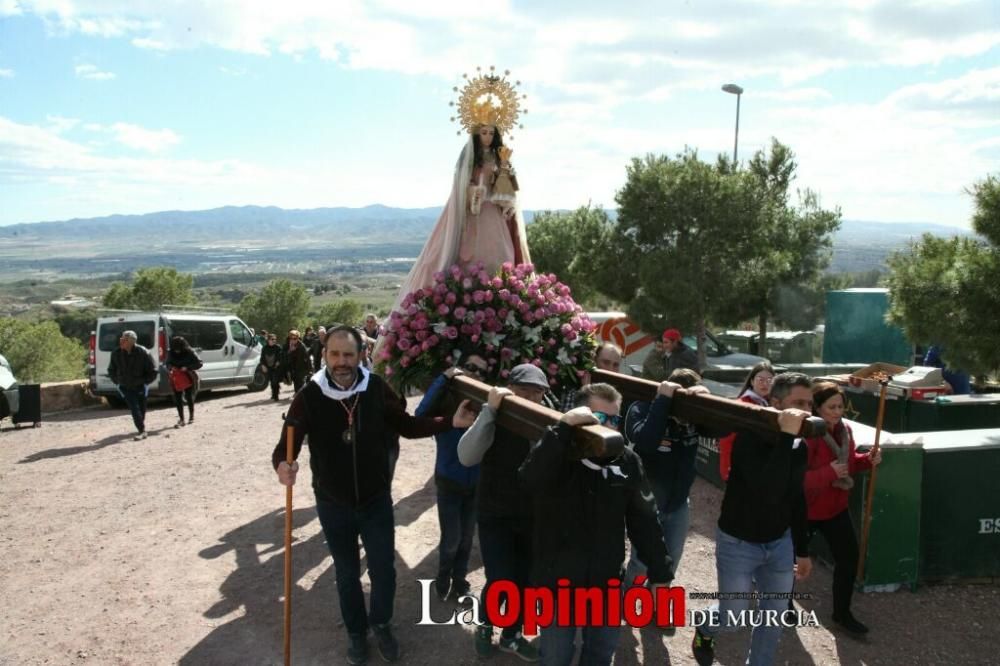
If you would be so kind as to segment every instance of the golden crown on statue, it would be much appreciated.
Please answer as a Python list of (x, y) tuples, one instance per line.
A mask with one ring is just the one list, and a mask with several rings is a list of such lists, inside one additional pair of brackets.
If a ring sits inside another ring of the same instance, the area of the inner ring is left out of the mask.
[[(481, 67), (476, 67), (477, 75), (470, 79), (466, 73), (461, 76), (468, 81), (463, 88), (453, 87), (454, 92), (459, 93), (459, 99), (448, 104), (453, 107), (457, 107), (457, 115), (451, 117), (452, 122), (458, 121), (467, 132), (474, 133), (480, 125), (493, 125), (503, 134), (508, 134), (515, 126), (524, 129), (518, 121), (520, 114), (526, 114), (528, 109), (522, 109), (520, 104), (527, 96), (518, 92), (519, 81), (512, 82), (507, 78), (511, 72), (506, 69), (503, 75), (495, 74), (495, 67), (490, 65), (488, 74), (481, 73)], [(462, 129), (456, 133), (462, 135)]]

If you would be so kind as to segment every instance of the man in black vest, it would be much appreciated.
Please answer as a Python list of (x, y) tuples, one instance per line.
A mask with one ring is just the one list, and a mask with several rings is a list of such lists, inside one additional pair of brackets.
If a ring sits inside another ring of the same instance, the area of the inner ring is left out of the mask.
[[(510, 389), (494, 387), (474, 424), (462, 437), (458, 445), (458, 458), (464, 466), (480, 465), (479, 491), (477, 498), (477, 518), (480, 547), (486, 578), (482, 599), (486, 599), (487, 590), (494, 581), (511, 580), (523, 589), (528, 583), (532, 559), (533, 508), (526, 487), (517, 472), (529, 451), (532, 442), (495, 423), (504, 396), (511, 394), (541, 404), (550, 386), (544, 371), (531, 364), (521, 364), (512, 369), (509, 376)], [(518, 621), (502, 630), (498, 648), (511, 653), (526, 661), (538, 661), (538, 649), (522, 635), (522, 613)], [(476, 652), (481, 657), (489, 657), (495, 650), (492, 625), (482, 625), (476, 631)]]
[[(364, 664), (368, 657), (367, 630), (372, 627), (381, 657), (390, 663), (399, 659), (400, 649), (390, 627), (396, 583), (394, 560), (394, 523), (391, 494), (390, 447), (394, 435), (410, 438), (426, 437), (457, 427), (471, 426), (474, 416), (463, 403), (452, 422), (442, 417), (419, 418), (408, 415), (398, 396), (382, 378), (359, 366), (363, 341), (355, 328), (340, 326), (328, 331), (325, 348), (326, 367), (314, 374), (302, 390), (295, 395), (279, 441), (271, 456), (280, 484), (294, 485), (298, 464), (286, 464), (286, 428), (294, 425), (294, 458), (298, 457), (304, 437), (308, 435), (311, 469), (318, 516), (334, 561), (341, 613), (351, 641), (346, 655), (350, 664)], [(371, 609), (367, 613), (360, 578), (358, 537), (365, 549), (371, 588)]]

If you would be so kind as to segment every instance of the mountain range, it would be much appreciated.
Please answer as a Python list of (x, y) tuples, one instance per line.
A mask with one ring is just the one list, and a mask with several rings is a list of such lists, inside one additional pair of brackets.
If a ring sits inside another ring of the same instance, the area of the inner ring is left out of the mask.
[[(397, 247), (401, 244), (420, 243), (428, 236), (442, 208), (396, 208), (380, 205), (371, 205), (359, 208), (336, 207), (309, 209), (286, 209), (275, 207), (231, 206), (199, 211), (167, 211), (136, 215), (114, 215), (103, 217), (0, 226), (0, 256), (16, 246), (44, 247), (58, 243), (72, 245), (77, 242), (89, 246), (88, 255), (94, 256), (94, 244), (103, 238), (116, 240), (104, 251), (96, 251), (97, 256), (109, 258), (127, 242), (129, 254), (134, 255), (143, 238), (162, 260), (167, 245), (180, 242), (190, 247), (192, 243), (225, 243), (231, 247), (243, 241), (249, 245), (262, 243), (292, 245), (302, 242), (317, 246), (364, 246), (370, 251), (381, 244)], [(915, 222), (889, 223), (858, 220), (844, 220), (834, 239), (833, 271), (860, 271), (880, 267), (889, 253), (902, 248), (925, 232), (940, 236), (969, 235), (969, 231), (953, 227)], [(526, 222), (530, 223), (536, 211), (525, 211)], [(63, 249), (59, 255), (72, 256)]]

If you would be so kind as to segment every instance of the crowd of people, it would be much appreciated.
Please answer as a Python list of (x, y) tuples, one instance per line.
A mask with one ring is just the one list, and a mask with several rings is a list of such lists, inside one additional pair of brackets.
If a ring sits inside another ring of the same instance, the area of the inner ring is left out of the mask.
[[(868, 630), (850, 611), (858, 548), (847, 507), (852, 474), (878, 464), (880, 455), (857, 452), (850, 428), (843, 421), (844, 398), (837, 384), (817, 383), (798, 373), (777, 373), (765, 362), (751, 370), (739, 399), (778, 408), (781, 434), (768, 438), (758, 433), (689, 423), (670, 414), (675, 391), (706, 392), (675, 328), (667, 331), (651, 367), (669, 369), (652, 401), (622, 406), (622, 397), (611, 384), (591, 383), (554, 397), (544, 372), (530, 363), (513, 367), (504, 387), (493, 387), (480, 407), (456, 400), (447, 388), (457, 374), (485, 379), (489, 367), (481, 350), (471, 346), (429, 386), (413, 417), (406, 413), (405, 401), (365, 365), (368, 333), (344, 325), (324, 332), (323, 367), (295, 394), (284, 428), (294, 427), (295, 457), (307, 441), (318, 514), (334, 561), (341, 610), (348, 636), (347, 661), (355, 665), (367, 662), (369, 629), (382, 659), (396, 661), (401, 653), (391, 625), (395, 582), (391, 485), (399, 437), (436, 437), (434, 472), (440, 533), (437, 574), (432, 589), (441, 601), (467, 606), (475, 593), (485, 608), (493, 585), (555, 589), (565, 581), (574, 588), (615, 585), (670, 586), (680, 563), (689, 526), (689, 500), (699, 436), (730, 438), (727, 479), (716, 535), (717, 603), (705, 611), (718, 619), (697, 628), (691, 649), (698, 664), (712, 664), (717, 637), (738, 627), (731, 620), (755, 601), (759, 611), (782, 613), (792, 608), (793, 584), (810, 573), (809, 540), (817, 533), (827, 541), (834, 556), (833, 622), (856, 637)], [(580, 622), (543, 627), (537, 642), (524, 636), (524, 607), (516, 622), (499, 630), (486, 623), (475, 630), (474, 651), (481, 659), (499, 651), (547, 664), (572, 664), (580, 633), (580, 663), (610, 664), (618, 643), (620, 624)], [(561, 420), (538, 441), (530, 441), (500, 424), (504, 401), (510, 396), (564, 410)], [(607, 457), (579, 455), (571, 443), (574, 426), (600, 424), (619, 431), (628, 443), (623, 453)], [(779, 626), (753, 626), (746, 662), (772, 664), (783, 628)], [(473, 591), (467, 577), (473, 541), (477, 532), (486, 580), (483, 590)], [(271, 458), (281, 484), (293, 484), (298, 467), (285, 461), (285, 430)], [(621, 370), (622, 350), (606, 343), (597, 349), (594, 366), (612, 372)], [(827, 421), (828, 436), (808, 439), (798, 437), (804, 419), (814, 413)], [(366, 606), (360, 583), (358, 540), (365, 549), (371, 585), (371, 604)], [(492, 595), (501, 603), (511, 603), (504, 592)]]

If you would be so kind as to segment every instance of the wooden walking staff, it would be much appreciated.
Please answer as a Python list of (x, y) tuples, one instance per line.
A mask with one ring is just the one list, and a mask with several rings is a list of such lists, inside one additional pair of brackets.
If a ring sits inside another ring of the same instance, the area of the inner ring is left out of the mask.
[[(779, 410), (712, 395), (689, 393), (683, 389), (676, 389), (670, 402), (670, 415), (701, 425), (722, 427), (737, 430), (749, 430), (768, 436), (776, 436), (780, 431), (778, 420)], [(624, 401), (654, 401), (660, 384), (646, 379), (596, 369), (591, 374), (593, 381), (611, 384), (622, 394)], [(825, 422), (820, 417), (809, 417), (803, 421), (799, 436), (807, 438), (822, 436), (826, 431)]]
[[(286, 488), (286, 507), (284, 545), (285, 558), (284, 564), (284, 666), (290, 666), (291, 640), (291, 603), (292, 581), (292, 555), (291, 546), (292, 542), (293, 508), (293, 486), (289, 484)], [(290, 468), (294, 462), (293, 456), (294, 444), (294, 426), (288, 425), (286, 432), (286, 462)]]
[[(497, 417), (498, 424), (519, 435), (533, 441), (540, 439), (548, 427), (557, 424), (562, 417), (562, 413), (513, 395), (508, 395), (504, 399)], [(613, 457), (621, 454), (624, 449), (624, 440), (619, 432), (603, 426), (590, 425), (574, 427), (574, 457)], [(464, 375), (457, 375), (450, 380), (449, 390), (459, 398), (470, 400), (470, 409), (477, 410), (480, 405), (486, 402), (491, 386)]]
[[(863, 581), (872, 513), (874, 494), (878, 465), (873, 465), (870, 472), (859, 550), (859, 558), (856, 576), (856, 580)], [(881, 434), (883, 426), (887, 391), (888, 380), (882, 380), (880, 389), (874, 440), (870, 455), (873, 457), (879, 451)]]

